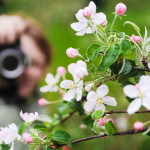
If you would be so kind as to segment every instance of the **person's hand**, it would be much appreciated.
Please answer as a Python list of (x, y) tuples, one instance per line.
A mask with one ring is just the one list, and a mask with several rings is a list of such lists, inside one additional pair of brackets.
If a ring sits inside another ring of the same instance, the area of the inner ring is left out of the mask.
[(1, 16), (0, 17), (0, 45), (5, 44), (12, 44), (23, 32), (25, 28), (25, 24), (23, 20), (22, 21), (21, 17), (17, 16), (11, 16), (3, 15)]

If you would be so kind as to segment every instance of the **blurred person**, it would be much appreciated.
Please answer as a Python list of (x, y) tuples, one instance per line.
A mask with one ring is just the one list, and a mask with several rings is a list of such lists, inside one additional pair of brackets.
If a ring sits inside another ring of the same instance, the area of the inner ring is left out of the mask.
[[(35, 21), (26, 17), (18, 16), (13, 16), (1, 15), (0, 18), (0, 47), (7, 45), (7, 47), (11, 46), (18, 41), (19, 41), (21, 49), (21, 50), (28, 58), (30, 63), (28, 65), (24, 70), (21, 75), (20, 75), (16, 78), (12, 79), (8, 79), (4, 77), (0, 74), (0, 127), (6, 126), (11, 123), (15, 123), (18, 124), (22, 121), (19, 116), (20, 110), (32, 112), (37, 111), (39, 110), (38, 105), (34, 104), (38, 102), (36, 101), (32, 102), (28, 102), (28, 98), (33, 97), (37, 100), (39, 98), (35, 97), (38, 92), (36, 92), (37, 90), (37, 86), (38, 82), (41, 78), (45, 74), (47, 65), (49, 64), (51, 59), (52, 53), (51, 48), (46, 39), (41, 29)], [(27, 104), (27, 103), (31, 104), (31, 106)]]

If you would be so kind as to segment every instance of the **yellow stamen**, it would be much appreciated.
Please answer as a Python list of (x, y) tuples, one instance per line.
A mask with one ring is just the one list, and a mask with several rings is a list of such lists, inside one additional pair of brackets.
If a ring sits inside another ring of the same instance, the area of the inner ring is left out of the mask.
[(142, 92), (140, 90), (139, 93), (138, 93), (140, 98), (143, 98), (144, 96)]
[(103, 104), (102, 99), (99, 98), (97, 101), (99, 104)]

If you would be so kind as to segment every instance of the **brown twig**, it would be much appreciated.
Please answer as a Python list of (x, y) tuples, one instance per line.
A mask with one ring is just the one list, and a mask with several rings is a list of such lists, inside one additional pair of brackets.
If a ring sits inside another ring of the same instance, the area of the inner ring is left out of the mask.
[[(127, 111), (106, 111), (105, 113), (104, 111), (103, 117), (108, 114), (123, 113), (127, 113)], [(147, 110), (143, 111), (138, 111), (134, 113), (150, 113), (150, 110)]]
[(132, 67), (132, 70), (131, 71), (139, 70), (140, 71), (145, 71), (150, 72), (150, 69), (139, 68), (137, 67)]
[(148, 64), (148, 57), (147, 56), (143, 56), (142, 60), (141, 61), (146, 68), (149, 69)]
[[(142, 133), (146, 131), (149, 127), (146, 127), (141, 130), (138, 130), (132, 129), (125, 131), (121, 132), (117, 132), (113, 133), (112, 137), (113, 136), (120, 135), (132, 135)], [(73, 141), (72, 144), (77, 144), (77, 143), (85, 141), (94, 139), (103, 137), (107, 136), (109, 136), (105, 133), (101, 135), (97, 135), (84, 138)], [(68, 145), (66, 144), (62, 144), (60, 145), (53, 149), (57, 149), (63, 146)]]
[(77, 110), (73, 110), (73, 111), (69, 113), (69, 115), (61, 120), (60, 119), (60, 123), (63, 123), (71, 117), (76, 111)]

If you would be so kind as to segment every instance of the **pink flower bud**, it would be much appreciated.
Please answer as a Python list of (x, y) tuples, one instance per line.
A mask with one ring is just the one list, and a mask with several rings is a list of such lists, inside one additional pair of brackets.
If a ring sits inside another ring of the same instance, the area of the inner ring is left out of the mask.
[(105, 118), (101, 119), (100, 118), (99, 122), (101, 126), (104, 126), (105, 122), (107, 122), (107, 119)]
[(70, 47), (71, 48), (68, 48), (66, 52), (67, 54), (70, 58), (74, 58), (78, 56), (79, 54), (78, 50), (75, 49)]
[(125, 4), (121, 3), (120, 3), (118, 4), (117, 4), (115, 8), (117, 16), (118, 15), (124, 15), (126, 11), (126, 9), (127, 9)]
[(107, 19), (102, 23), (101, 24), (101, 25), (106, 26), (108, 22), (107, 23)]
[(42, 98), (38, 100), (38, 104), (39, 106), (43, 106), (47, 104), (47, 101), (43, 98)]
[(142, 130), (144, 127), (143, 123), (138, 121), (133, 124), (135, 125), (133, 125), (136, 130)]
[(26, 143), (32, 143), (33, 141), (33, 139), (29, 133), (23, 133), (23, 135), (22, 136)]
[(89, 17), (91, 14), (91, 9), (89, 7), (85, 7), (83, 11), (83, 16), (85, 17)]
[(136, 36), (133, 34), (130, 39), (130, 41), (135, 42), (138, 44), (138, 42), (139, 44), (141, 40), (140, 36)]
[(63, 67), (58, 67), (57, 69), (57, 73), (60, 75), (65, 75), (66, 71), (67, 70)]
[(85, 90), (88, 92), (90, 92), (93, 85), (93, 83), (89, 83), (91, 84), (87, 84), (85, 87)]
[(107, 139), (108, 139), (108, 136), (105, 136), (102, 138)]

